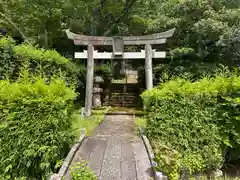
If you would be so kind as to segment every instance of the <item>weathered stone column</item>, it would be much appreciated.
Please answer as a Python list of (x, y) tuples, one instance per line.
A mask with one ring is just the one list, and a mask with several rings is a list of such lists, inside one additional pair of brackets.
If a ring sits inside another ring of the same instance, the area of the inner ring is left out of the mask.
[(153, 88), (153, 77), (152, 62), (152, 48), (150, 44), (146, 44), (145, 47), (145, 70), (146, 82), (146, 86), (147, 90), (149, 90)]
[(94, 60), (93, 56), (94, 52), (94, 48), (93, 45), (88, 45), (88, 51), (87, 68), (87, 74), (86, 85), (86, 89), (85, 106), (85, 114), (87, 117), (91, 116), (92, 103), (93, 95), (93, 88), (94, 72)]
[(100, 107), (102, 106), (101, 97), (101, 93), (104, 91), (102, 90), (104, 89), (100, 88), (100, 84), (104, 82), (103, 78), (99, 76), (96, 76), (94, 79), (95, 84), (94, 82), (93, 95), (93, 106), (96, 107)]

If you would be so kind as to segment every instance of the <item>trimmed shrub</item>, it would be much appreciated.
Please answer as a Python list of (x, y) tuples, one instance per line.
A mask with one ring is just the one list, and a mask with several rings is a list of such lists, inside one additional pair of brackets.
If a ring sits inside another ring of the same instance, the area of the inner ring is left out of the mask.
[(146, 131), (147, 135), (151, 141), (156, 153), (156, 159), (159, 164), (158, 168), (168, 174), (171, 179), (178, 179), (182, 171), (184, 171), (191, 175), (192, 173), (197, 172), (209, 171), (221, 167), (226, 159), (225, 154), (227, 149), (239, 147), (240, 128), (239, 119), (239, 107), (240, 77), (236, 75), (228, 76), (218, 75), (215, 77), (205, 77), (198, 81), (193, 82), (183, 79), (177, 79), (161, 84), (161, 86), (149, 91), (144, 92), (142, 97), (149, 113)]
[(12, 39), (1, 38), (0, 41), (0, 76), (4, 79), (8, 78), (9, 79), (15, 80), (18, 78), (22, 68), (27, 66), (31, 73), (41, 73), (48, 77), (54, 75), (59, 74), (63, 77), (68, 81), (76, 81), (80, 73), (81, 75), (81, 69), (75, 64), (68, 59), (62, 56), (57, 52), (53, 50), (49, 50), (39, 49), (29, 44), (15, 45)]
[(14, 83), (7, 80), (0, 81), (0, 166), (0, 178), (5, 179), (25, 179), (47, 179), (49, 174), (55, 171), (61, 163), (62, 158), (64, 158), (69, 149), (69, 144), (73, 142), (73, 137), (71, 133), (71, 126), (72, 122), (71, 118), (73, 113), (73, 100), (77, 97), (72, 87), (66, 87), (66, 83), (61, 79), (52, 77), (50, 82), (47, 85), (45, 78), (39, 77), (29, 77), (26, 72), (22, 77)]
[(95, 70), (95, 74), (99, 76), (103, 77), (104, 81), (105, 82), (109, 83), (111, 81), (112, 75), (112, 70), (110, 64), (101, 64), (103, 65), (96, 66)]

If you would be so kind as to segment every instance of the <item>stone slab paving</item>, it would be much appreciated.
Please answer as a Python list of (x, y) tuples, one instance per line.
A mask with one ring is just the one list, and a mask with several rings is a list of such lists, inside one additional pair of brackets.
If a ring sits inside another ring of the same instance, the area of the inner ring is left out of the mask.
[[(148, 180), (152, 179), (153, 175), (150, 163), (145, 147), (141, 138), (137, 136), (134, 119), (133, 116), (121, 114), (122, 115), (107, 115), (104, 121), (96, 130), (93, 136), (86, 139), (81, 146), (74, 157), (73, 162), (78, 162), (82, 160), (87, 160), (89, 166), (97, 176), (99, 180)], [(66, 180), (70, 180), (69, 171), (65, 177)]]

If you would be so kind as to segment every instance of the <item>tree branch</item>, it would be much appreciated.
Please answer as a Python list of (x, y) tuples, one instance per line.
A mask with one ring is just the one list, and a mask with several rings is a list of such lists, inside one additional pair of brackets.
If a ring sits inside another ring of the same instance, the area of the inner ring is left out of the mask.
[(0, 12), (0, 15), (5, 19), (16, 29), (17, 29), (17, 30), (20, 34), (25, 41), (27, 38), (23, 33), (17, 26), (18, 25), (14, 25), (16, 24), (9, 18), (4, 14)]
[(5, 9), (3, 3), (0, 4), (2, 8), (2, 11), (4, 12), (0, 12), (0, 16), (1, 16), (13, 26), (20, 34), (24, 40), (27, 40), (27, 38), (24, 34), (20, 29), (21, 28), (18, 28), (16, 24), (8, 17), (4, 14)]

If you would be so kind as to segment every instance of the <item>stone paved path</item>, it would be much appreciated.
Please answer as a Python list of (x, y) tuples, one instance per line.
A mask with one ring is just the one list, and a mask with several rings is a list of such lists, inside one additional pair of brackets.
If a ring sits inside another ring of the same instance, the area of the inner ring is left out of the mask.
[[(89, 162), (89, 166), (98, 177), (99, 180), (147, 180), (152, 179), (152, 172), (148, 156), (144, 145), (140, 137), (137, 136), (134, 120), (132, 116), (126, 115), (107, 115), (104, 121), (98, 128), (95, 132), (93, 136), (86, 139), (81, 146), (74, 157), (73, 162), (78, 162), (82, 160), (86, 160)], [(68, 172), (65, 179), (71, 179)]]

